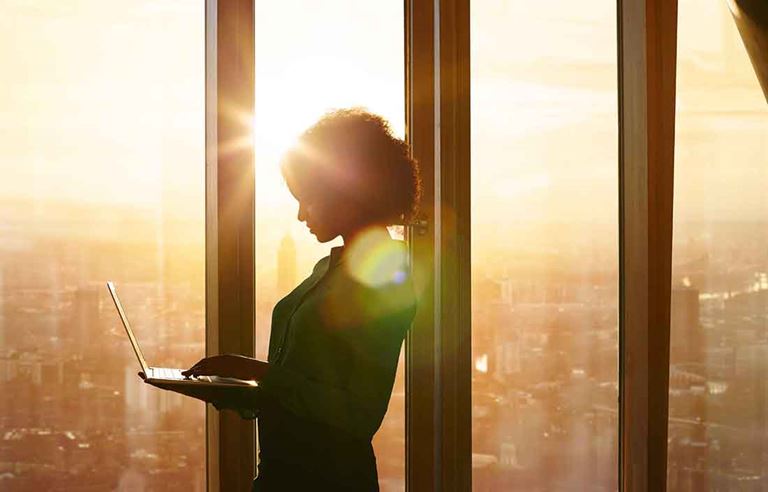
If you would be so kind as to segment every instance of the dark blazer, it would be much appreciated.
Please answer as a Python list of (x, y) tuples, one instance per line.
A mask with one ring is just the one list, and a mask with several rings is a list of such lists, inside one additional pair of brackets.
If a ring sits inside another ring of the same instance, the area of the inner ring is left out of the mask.
[(405, 245), (400, 241), (387, 240), (363, 256), (345, 253), (344, 247), (333, 248), (330, 255), (317, 262), (311, 275), (276, 305), (273, 311), (268, 361), (271, 366), (260, 385), (258, 425), (260, 448), (259, 478), (254, 482), (255, 490), (378, 490), (376, 463), (371, 440), (381, 424), (389, 403), (402, 342), (415, 314), (415, 298), (406, 260)]

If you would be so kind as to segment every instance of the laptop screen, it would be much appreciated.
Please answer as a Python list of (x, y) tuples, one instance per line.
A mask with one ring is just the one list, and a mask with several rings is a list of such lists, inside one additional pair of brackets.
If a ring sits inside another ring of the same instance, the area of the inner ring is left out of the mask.
[(148, 366), (130, 326), (129, 322), (117, 295), (114, 284), (111, 281), (107, 282), (107, 287), (129, 338), (131, 344), (138, 359), (142, 369), (146, 375), (148, 370)]

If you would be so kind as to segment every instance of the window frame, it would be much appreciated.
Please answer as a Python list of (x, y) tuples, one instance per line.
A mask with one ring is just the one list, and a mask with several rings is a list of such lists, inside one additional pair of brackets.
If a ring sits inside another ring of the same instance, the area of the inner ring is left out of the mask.
[(619, 115), (619, 448), (619, 489), (625, 491), (666, 490), (667, 441), (669, 378), (669, 340), (671, 288), (672, 222), (673, 190), (677, 21), (677, 0), (617, 0)]
[[(418, 312), (406, 341), (406, 490), (471, 490), (471, 424), (470, 159), (470, 0), (404, 0), (406, 84), (406, 136), (421, 167), (424, 184), (420, 218), (406, 229), (416, 285), (421, 289)], [(677, 15), (677, 0), (617, 0), (619, 171), (619, 383), (619, 489), (623, 491), (665, 490), (668, 382)], [(233, 154), (222, 152), (223, 144), (238, 139), (252, 142), (251, 126), (234, 118), (227, 108), (236, 107), (246, 114), (254, 112), (254, 0), (206, 0), (206, 353), (254, 353), (254, 167), (253, 144)], [(246, 490), (255, 472), (256, 442), (253, 424), (229, 413), (218, 413), (209, 406), (207, 412), (208, 490)]]
[[(252, 123), (238, 115), (254, 113), (254, 0), (205, 0), (206, 182), (206, 356), (233, 353), (253, 356), (255, 352), (254, 314), (255, 306), (255, 260), (254, 159)], [(242, 420), (235, 412), (218, 412), (209, 403), (206, 407), (206, 437), (207, 487), (209, 491), (249, 490), (256, 470), (256, 442), (254, 421)]]
[[(408, 454), (408, 486), (414, 490), (471, 490), (471, 433), (470, 270), (470, 187), (469, 0), (406, 0), (406, 22), (408, 73), (408, 137), (421, 166), (425, 185), (421, 220), (414, 227), (413, 252), (416, 278), (420, 275), (429, 295), (422, 299), (409, 341), (408, 385), (419, 387), (418, 395), (407, 390)], [(617, 0), (619, 176), (618, 184), (619, 268), (619, 489), (623, 491), (666, 490), (666, 453), (667, 439), (673, 178), (674, 154), (677, 0)]]
[(423, 188), (419, 220), (411, 229), (412, 257), (415, 284), (419, 287), (418, 311), (407, 340), (406, 429), (407, 490), (471, 490), (471, 364), (470, 199), (470, 113), (469, 0), (405, 0), (406, 21), (406, 132), (414, 157), (419, 161)]
[[(418, 292), (434, 292), (431, 264), (434, 260), (434, 247), (430, 223), (434, 223), (434, 179), (429, 179), (428, 173), (434, 158), (434, 108), (432, 102), (434, 98), (434, 36), (431, 25), (433, 2), (405, 0), (405, 21), (406, 135), (413, 157), (418, 161), (422, 175), (422, 193), (417, 222), (406, 229), (406, 239), (409, 246), (414, 282)], [(439, 417), (435, 379), (436, 354), (434, 349), (437, 333), (430, 327), (434, 325), (434, 306), (432, 295), (419, 296), (418, 307), (412, 327), (406, 339), (406, 490), (436, 490), (434, 471), (437, 466), (439, 447), (434, 430)], [(411, 391), (415, 387), (419, 388), (419, 392)]]

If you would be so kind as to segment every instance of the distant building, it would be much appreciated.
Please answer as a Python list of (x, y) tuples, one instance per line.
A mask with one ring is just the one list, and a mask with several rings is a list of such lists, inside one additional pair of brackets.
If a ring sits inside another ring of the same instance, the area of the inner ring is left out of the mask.
[(5, 299), (8, 293), (4, 289), (4, 265), (0, 264), (0, 348), (5, 347), (5, 331), (7, 323), (5, 317)]
[(100, 324), (101, 320), (100, 313), (100, 297), (101, 293), (98, 287), (93, 285), (87, 285), (78, 287), (74, 294), (74, 303), (73, 307), (74, 313), (73, 333), (71, 334), (82, 355), (90, 347), (98, 347), (98, 344), (94, 344), (94, 340), (98, 340), (98, 335), (103, 335)]
[(30, 352), (16, 353), (7, 356), (0, 357), (0, 383), (5, 383), (18, 378), (35, 385), (49, 384), (53, 386), (57, 386), (63, 384), (64, 378), (64, 370), (63, 365), (60, 360), (45, 357), (39, 354)]
[(164, 416), (178, 409), (183, 405), (185, 396), (171, 391), (162, 390), (150, 386), (141, 381), (133, 367), (129, 366), (123, 369), (123, 388), (121, 404), (130, 415), (127, 425), (156, 425), (158, 417)]
[(277, 289), (279, 295), (283, 295), (289, 292), (295, 287), (296, 283), (297, 258), (296, 251), (295, 242), (290, 234), (286, 234), (281, 241), (278, 251), (277, 258)]
[(682, 287), (673, 287), (671, 298), (671, 311), (670, 356), (672, 364), (703, 362), (704, 354), (704, 338), (702, 329), (699, 322), (699, 291), (691, 287), (680, 286)]

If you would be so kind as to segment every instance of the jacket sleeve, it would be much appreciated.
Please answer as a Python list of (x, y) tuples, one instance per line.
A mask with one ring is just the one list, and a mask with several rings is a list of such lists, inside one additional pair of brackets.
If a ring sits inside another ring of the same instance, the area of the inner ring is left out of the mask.
[[(378, 429), (388, 406), (403, 339), (413, 317), (415, 309), (411, 306), (407, 310), (369, 322), (365, 326), (354, 328), (339, 335), (339, 341), (353, 356), (353, 364), (344, 382), (321, 381), (296, 369), (278, 365), (271, 366), (260, 385), (262, 396), (276, 402), (285, 409), (300, 417), (343, 430), (356, 437), (370, 439)], [(328, 358), (334, 358), (333, 347), (329, 347)]]

